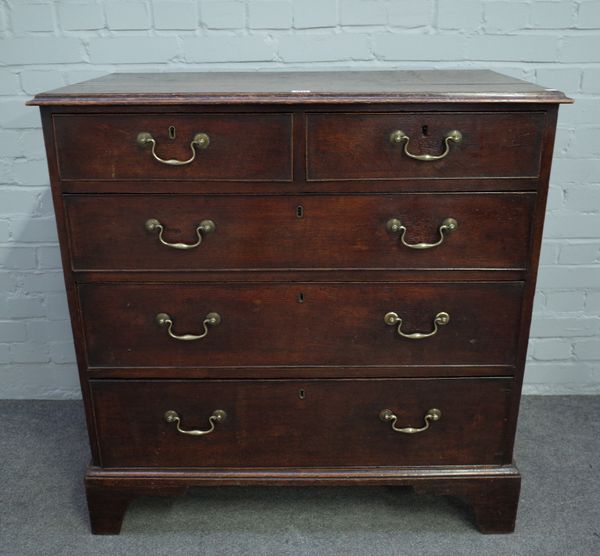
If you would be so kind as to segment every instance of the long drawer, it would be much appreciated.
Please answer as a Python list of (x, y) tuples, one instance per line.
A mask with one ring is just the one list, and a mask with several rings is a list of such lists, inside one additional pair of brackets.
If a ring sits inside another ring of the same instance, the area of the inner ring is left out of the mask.
[[(506, 379), (391, 380), (238, 381), (91, 381), (91, 388), (102, 466), (181, 467), (360, 466), (449, 465), (509, 463), (505, 436), (512, 382)], [(393, 430), (409, 428), (426, 430), (410, 433)], [(193, 435), (181, 431), (199, 431)]]
[(515, 365), (523, 288), (521, 282), (487, 282), (483, 283), (244, 283), (212, 284), (89, 283), (78, 286), (89, 367), (218, 367), (305, 366), (498, 365)]
[[(292, 114), (151, 114), (81, 114), (55, 115), (53, 119), (58, 155), (59, 174), (62, 179), (129, 180), (191, 180), (290, 181), (292, 172)], [(173, 160), (184, 164), (172, 164)]]
[(527, 177), (534, 178), (540, 174), (542, 140), (545, 124), (545, 114), (541, 112), (452, 112), (359, 113), (315, 113), (306, 115), (307, 137), (307, 180), (367, 180), (378, 179)]
[(413, 269), (417, 268), (482, 269), (496, 268), (521, 269), (526, 266), (532, 213), (536, 196), (530, 193), (475, 193), (471, 194), (438, 194), (266, 196), (72, 195), (64, 197), (70, 231), (72, 262), (74, 270), (107, 270), (326, 269)]

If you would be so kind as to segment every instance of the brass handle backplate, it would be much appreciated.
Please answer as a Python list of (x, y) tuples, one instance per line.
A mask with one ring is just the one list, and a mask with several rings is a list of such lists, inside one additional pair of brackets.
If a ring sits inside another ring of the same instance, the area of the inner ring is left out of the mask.
[(158, 230), (158, 238), (160, 243), (168, 247), (180, 250), (185, 250), (198, 247), (202, 242), (204, 235), (214, 232), (216, 228), (215, 223), (211, 220), (204, 220), (200, 222), (196, 228), (197, 241), (191, 244), (183, 243), (172, 243), (165, 241), (163, 237), (164, 227), (156, 218), (150, 218), (145, 223), (145, 227), (147, 231), (152, 233)]
[(388, 312), (384, 317), (384, 322), (388, 325), (392, 326), (397, 325), (397, 331), (399, 335), (405, 338), (413, 340), (421, 340), (435, 335), (438, 331), (438, 326), (442, 326), (448, 324), (450, 320), (450, 315), (445, 312), (440, 312), (435, 316), (433, 324), (434, 328), (431, 332), (427, 333), (416, 332), (414, 333), (405, 333), (401, 331), (402, 323), (402, 319), (396, 312)]
[(445, 238), (445, 234), (455, 231), (458, 226), (457, 220), (451, 217), (444, 219), (438, 229), (439, 235), (440, 236), (438, 241), (433, 243), (418, 243), (412, 244), (406, 242), (405, 237), (407, 230), (406, 226), (403, 225), (400, 219), (394, 218), (390, 219), (386, 224), (387, 230), (391, 233), (400, 233), (400, 239), (402, 244), (407, 247), (413, 249), (421, 250), (433, 248), (442, 244)]
[(450, 153), (450, 142), (458, 143), (462, 141), (462, 136), (461, 132), (457, 130), (453, 130), (447, 133), (444, 138), (443, 143), (445, 147), (443, 152), (439, 155), (421, 154), (414, 154), (408, 151), (409, 145), (410, 137), (401, 130), (391, 132), (390, 139), (391, 144), (400, 144), (404, 142), (404, 147), (403, 151), (405, 155), (413, 159), (421, 161), (436, 161), (444, 158)]
[(396, 432), (408, 434), (413, 434), (422, 432), (429, 429), (431, 421), (432, 422), (441, 420), (442, 413), (439, 409), (433, 408), (427, 411), (424, 417), (424, 426), (419, 428), (409, 427), (400, 428), (395, 425), (398, 418), (390, 409), (383, 409), (379, 414), (379, 419), (384, 422), (391, 422), (392, 429)]
[(218, 326), (222, 321), (220, 314), (215, 312), (208, 313), (203, 321), (203, 331), (200, 335), (188, 334), (178, 335), (173, 332), (173, 319), (166, 313), (160, 313), (156, 315), (155, 320), (158, 325), (162, 327), (167, 327), (168, 334), (171, 338), (182, 341), (190, 341), (199, 340), (207, 336), (209, 331), (209, 326)]
[(156, 154), (156, 141), (149, 132), (140, 132), (137, 136), (137, 144), (143, 148), (151, 146), (151, 154), (155, 160), (163, 164), (174, 166), (180, 166), (190, 164), (195, 160), (197, 151), (196, 152), (195, 146), (199, 149), (207, 149), (210, 143), (210, 139), (207, 133), (197, 133), (193, 138), (190, 144), (190, 148), (192, 152), (192, 156), (188, 160), (166, 159), (162, 158)]
[(194, 436), (199, 436), (209, 434), (215, 430), (215, 424), (223, 422), (226, 420), (227, 416), (226, 412), (220, 409), (216, 409), (209, 418), (210, 428), (207, 430), (186, 430), (181, 428), (181, 419), (177, 412), (173, 410), (168, 410), (164, 415), (165, 421), (168, 423), (176, 423), (176, 429), (179, 433)]

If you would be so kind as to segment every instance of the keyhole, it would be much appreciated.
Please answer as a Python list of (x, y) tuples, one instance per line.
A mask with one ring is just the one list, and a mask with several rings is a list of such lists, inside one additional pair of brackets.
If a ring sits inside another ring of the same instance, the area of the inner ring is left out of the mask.
[(299, 303), (303, 303), (305, 298), (304, 297), (304, 293), (302, 292), (301, 291), (298, 295), (298, 301)]
[(428, 127), (427, 125), (423, 125), (422, 128), (422, 134), (423, 136), (427, 136), (428, 134)]
[(304, 389), (300, 389), (299, 392), (299, 399), (305, 399), (305, 391)]
[(304, 208), (302, 205), (298, 205), (296, 208), (296, 214), (297, 218), (303, 218), (304, 214)]
[(170, 126), (168, 129), (168, 133), (169, 137), (171, 140), (175, 139), (176, 135), (176, 129), (174, 126)]

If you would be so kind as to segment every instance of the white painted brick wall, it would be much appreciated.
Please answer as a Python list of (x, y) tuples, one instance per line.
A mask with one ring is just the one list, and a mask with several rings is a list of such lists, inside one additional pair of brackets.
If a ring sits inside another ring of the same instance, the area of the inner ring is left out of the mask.
[(67, 309), (38, 113), (23, 104), (34, 93), (116, 71), (263, 69), (392, 68), (488, 68), (566, 91), (575, 98), (577, 104), (561, 108), (526, 378), (526, 392), (600, 392), (600, 1), (580, 0), (34, 0), (0, 0), (0, 397), (75, 397), (79, 395)]

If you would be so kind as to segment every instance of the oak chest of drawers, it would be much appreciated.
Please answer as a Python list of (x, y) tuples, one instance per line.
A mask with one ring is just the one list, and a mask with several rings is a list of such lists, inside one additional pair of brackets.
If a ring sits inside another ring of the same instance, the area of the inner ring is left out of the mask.
[(409, 485), (417, 491), (460, 496), (472, 506), (476, 523), (483, 532), (510, 532), (514, 527), (521, 480), (512, 456), (558, 105), (569, 100), (560, 93), (486, 71), (238, 74), (117, 74), (38, 95), (31, 104), (40, 105), (92, 456), (85, 483), (93, 532), (118, 534), (128, 502), (137, 496), (182, 494), (193, 485)]

